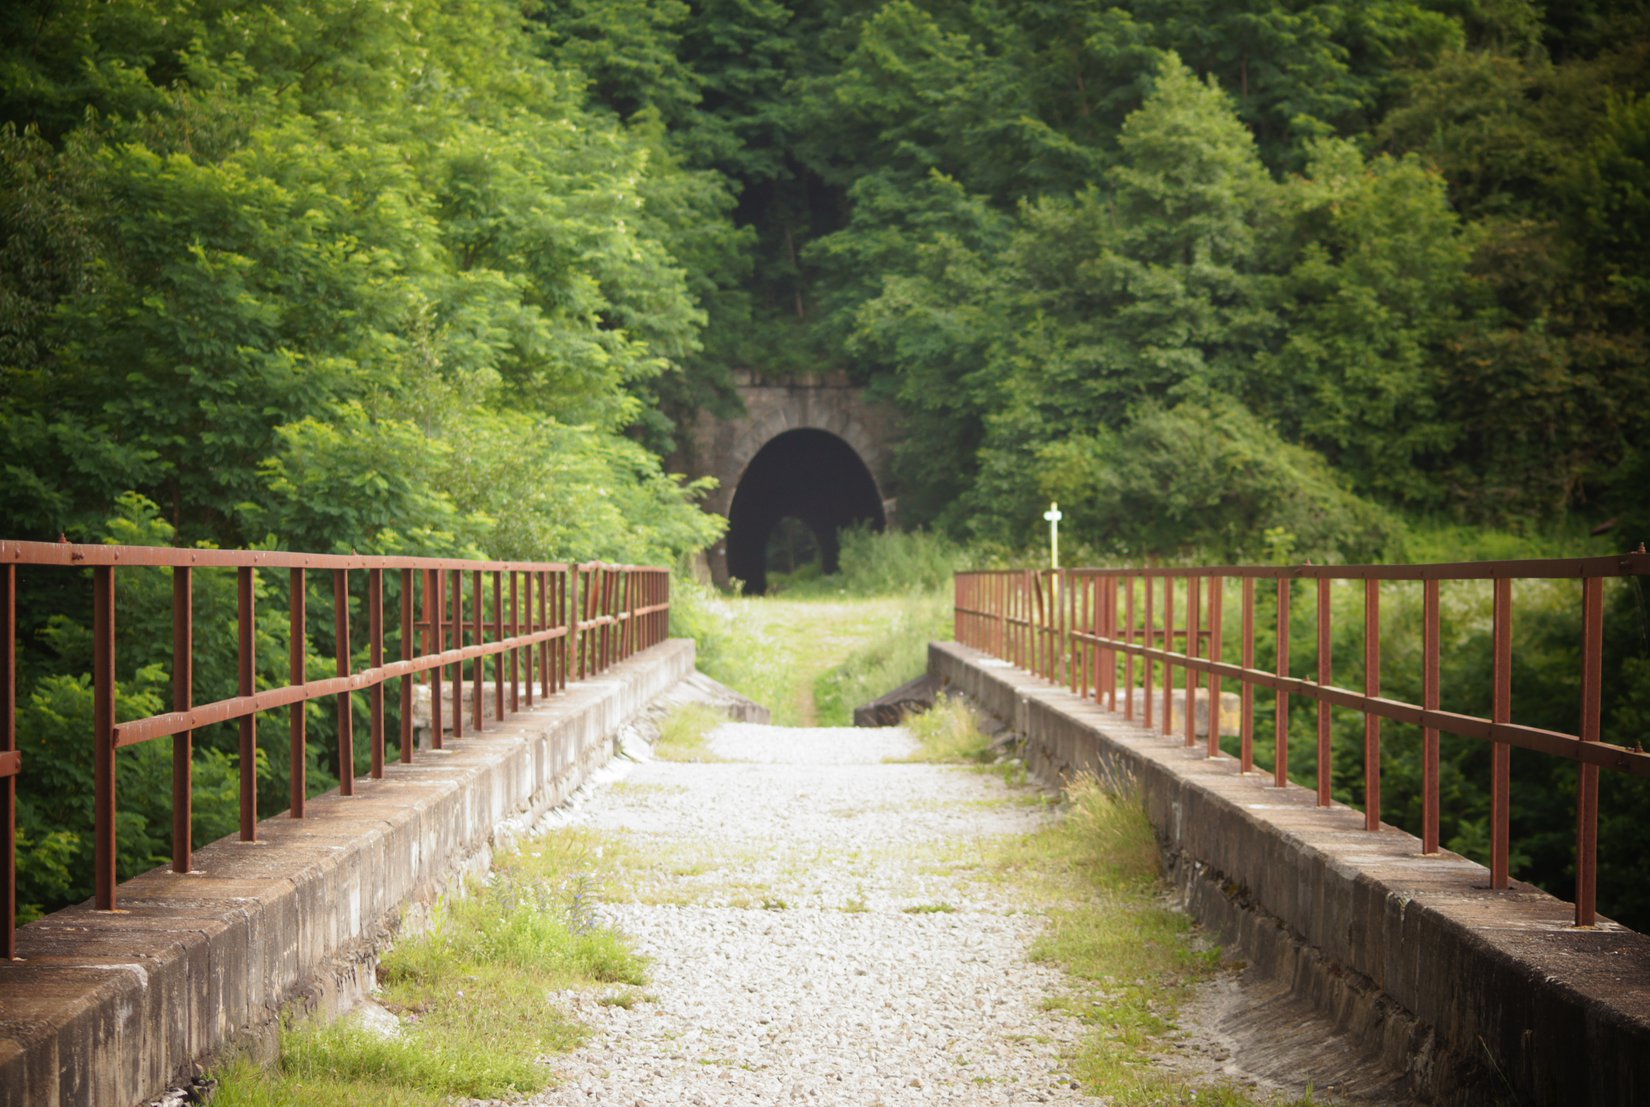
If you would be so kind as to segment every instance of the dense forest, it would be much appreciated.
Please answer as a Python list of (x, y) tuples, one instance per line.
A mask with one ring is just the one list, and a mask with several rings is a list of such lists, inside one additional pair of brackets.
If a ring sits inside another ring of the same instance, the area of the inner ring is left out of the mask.
[[(1650, 2), (1511, 0), (885, 0), (267, 0), (19, 0), (0, 9), (0, 528), (5, 537), (624, 560), (677, 559), (720, 533), (664, 462), (687, 415), (731, 406), (730, 374), (844, 370), (904, 412), (899, 516), (1001, 557), (1035, 542), (1045, 501), (1060, 500), (1070, 540), (1096, 558), (1339, 560), (1631, 547), (1650, 529)], [(73, 794), (89, 709), (82, 610), (53, 605), (25, 603), (22, 712), (32, 786)], [(23, 901), (37, 910), (83, 894), (89, 801), (50, 821), (25, 795)], [(1644, 598), (1615, 590), (1609, 732), (1642, 734), (1650, 709)], [(1607, 794), (1605, 899), (1650, 923), (1650, 900), (1622, 848), (1650, 799)], [(1571, 676), (1568, 622), (1535, 614), (1526, 687), (1538, 698)], [(232, 757), (203, 741), (197, 834), (213, 837), (232, 786)], [(139, 804), (122, 813), (122, 853), (136, 869), (165, 854), (165, 816)], [(135, 663), (121, 672), (126, 709), (164, 702), (165, 670)], [(1531, 826), (1563, 827), (1553, 780), (1520, 781)], [(1470, 851), (1482, 831), (1481, 794), (1461, 784), (1450, 841)], [(122, 794), (143, 794), (165, 769), (158, 749), (123, 759)], [(1563, 891), (1563, 835), (1554, 830), (1538, 867)], [(132, 595), (136, 625), (165, 614), (160, 584)], [(1477, 637), (1456, 651), (1465, 682), (1484, 659)], [(201, 609), (232, 619), (225, 596), (207, 590)], [(285, 785), (264, 766), (271, 801)]]

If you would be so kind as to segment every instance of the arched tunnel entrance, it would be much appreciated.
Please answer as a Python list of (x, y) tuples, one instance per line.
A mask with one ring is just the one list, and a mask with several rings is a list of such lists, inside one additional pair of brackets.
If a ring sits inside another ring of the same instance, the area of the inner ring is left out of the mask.
[(871, 473), (854, 449), (838, 436), (822, 430), (800, 429), (779, 434), (761, 448), (746, 467), (731, 502), (727, 542), (728, 572), (745, 583), (746, 593), (761, 594), (767, 590), (769, 540), (784, 519), (796, 519), (813, 535), (825, 573), (837, 571), (840, 528), (863, 521), (880, 530), (885, 522), (881, 498)]

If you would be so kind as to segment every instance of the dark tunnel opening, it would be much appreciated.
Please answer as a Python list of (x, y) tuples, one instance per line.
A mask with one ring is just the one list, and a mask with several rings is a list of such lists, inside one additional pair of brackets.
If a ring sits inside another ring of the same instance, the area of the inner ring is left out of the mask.
[(763, 594), (767, 589), (769, 538), (783, 519), (795, 518), (813, 533), (824, 572), (833, 574), (838, 568), (840, 529), (864, 521), (879, 531), (885, 523), (880, 494), (866, 465), (844, 440), (823, 430), (801, 429), (781, 433), (762, 447), (748, 465), (731, 502), (727, 543), (729, 575), (744, 581), (747, 594)]

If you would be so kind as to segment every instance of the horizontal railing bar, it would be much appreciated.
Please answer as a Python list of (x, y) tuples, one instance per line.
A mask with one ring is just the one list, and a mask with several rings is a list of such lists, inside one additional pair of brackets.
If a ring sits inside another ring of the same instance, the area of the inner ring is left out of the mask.
[(22, 756), (20, 751), (0, 751), (0, 778), (4, 778), (19, 775), (21, 771)]
[[(989, 618), (1014, 626), (1032, 628), (1043, 633), (1055, 632), (1057, 628), (1034, 616), (1029, 617), (1017, 616), (999, 616), (993, 612), (976, 610), (957, 606), (956, 611), (963, 614)], [(1183, 625), (1170, 630), (1173, 636), (1184, 638), (1188, 632), (1188, 628)], [(1200, 627), (1197, 631), (1200, 638), (1210, 638), (1212, 631), (1207, 627)], [(1154, 633), (1162, 635), (1163, 631), (1161, 627), (1154, 629)]]
[[(112, 566), (261, 568), (428, 570), (565, 572), (569, 567), (566, 563), (491, 561), (411, 556), (297, 553), (285, 551), (252, 551), (38, 542), (0, 540), (0, 563), (27, 565), (75, 567)], [(609, 567), (613, 570), (645, 567)]]
[[(1142, 568), (1090, 568), (1063, 570), (1073, 576), (1205, 578), (1213, 576), (1238, 578), (1425, 581), (1430, 580), (1556, 579), (1650, 575), (1650, 554), (1633, 553), (1590, 557), (1395, 565), (1326, 565), (1266, 566), (1242, 565)], [(959, 575), (1022, 577), (1024, 570), (973, 569), (959, 571)], [(1051, 570), (1035, 570), (1040, 576)]]
[(250, 696), (238, 696), (195, 707), (187, 712), (173, 712), (119, 724), (114, 729), (114, 745), (121, 748), (306, 701), (349, 692), (362, 691), (392, 679), (402, 678), (479, 657), (489, 656), (565, 636), (568, 628), (560, 627), (548, 630), (392, 662), (343, 677), (336, 677), (263, 691)]
[(1480, 717), (1422, 707), (1412, 703), (1371, 696), (1334, 685), (1324, 685), (1303, 678), (1283, 677), (1265, 670), (1252, 669), (1075, 631), (1072, 637), (1088, 643), (1206, 673), (1234, 679), (1411, 724), (1484, 741), (1501, 743), (1650, 778), (1650, 753), (1599, 741), (1582, 741), (1579, 736), (1512, 723), (1496, 723)]

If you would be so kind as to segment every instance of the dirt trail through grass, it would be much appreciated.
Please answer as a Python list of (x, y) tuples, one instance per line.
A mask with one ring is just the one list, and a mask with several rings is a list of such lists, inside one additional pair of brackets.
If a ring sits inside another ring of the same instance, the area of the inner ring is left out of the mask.
[(900, 596), (819, 598), (695, 596), (689, 617), (700, 640), (700, 670), (772, 709), (775, 724), (793, 726), (844, 725), (850, 722), (852, 709), (921, 674), (925, 667), (927, 642), (949, 636), (950, 611), (945, 594), (920, 592)]

